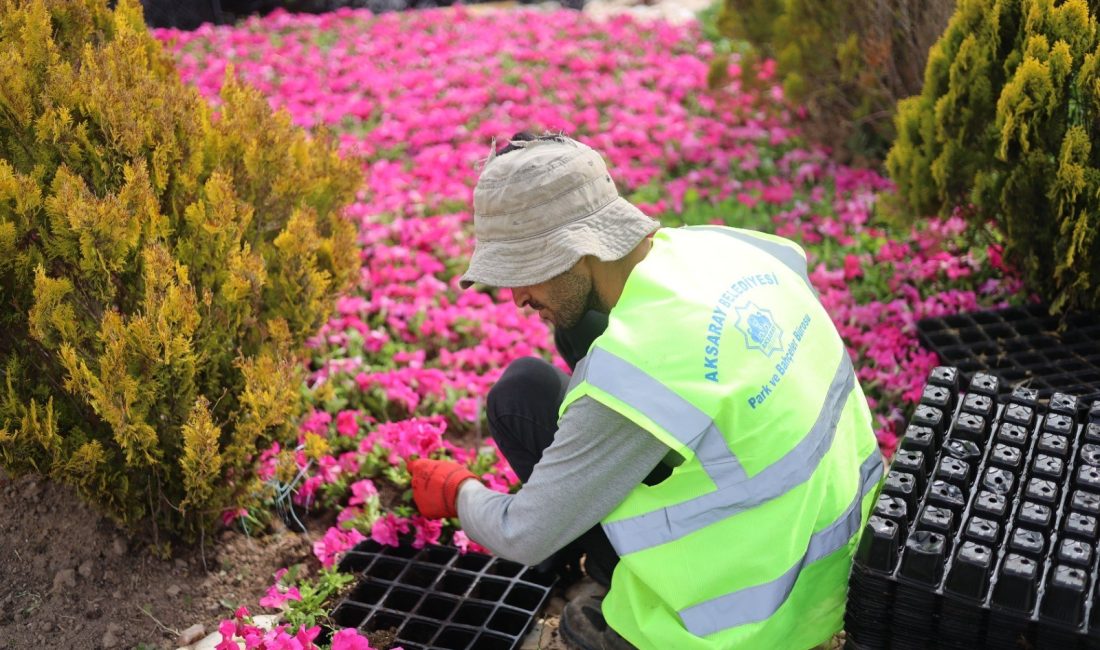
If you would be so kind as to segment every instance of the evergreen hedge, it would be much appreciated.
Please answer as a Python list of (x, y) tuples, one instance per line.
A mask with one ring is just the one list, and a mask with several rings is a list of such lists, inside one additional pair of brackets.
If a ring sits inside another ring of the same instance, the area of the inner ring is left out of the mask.
[(137, 0), (120, 0), (112, 11), (103, 0), (0, 0), (0, 159), (0, 411), (0, 462), (9, 471), (40, 473), (71, 484), (123, 524), (189, 536), (210, 525), (223, 510), (245, 504), (256, 489), (249, 465), (259, 445), (290, 436), (301, 407), (301, 343), (325, 322), (336, 294), (356, 276), (358, 259), (354, 225), (340, 214), (361, 181), (356, 163), (340, 158), (327, 137), (310, 138), (283, 113), (273, 114), (262, 96), (228, 76), (216, 111), (180, 80), (169, 58), (146, 29)]
[(900, 103), (897, 120), (898, 138), (887, 159), (888, 170), (906, 203), (918, 213), (948, 213), (960, 206), (977, 222), (997, 221), (1006, 235), (1006, 254), (1024, 271), (1032, 289), (1046, 295), (1055, 310), (1071, 307), (1100, 308), (1100, 149), (1093, 144), (1100, 130), (1100, 41), (1096, 21), (1098, 3), (1081, 0), (960, 0), (946, 32), (931, 50), (922, 93)]
[(880, 162), (894, 138), (893, 114), (897, 100), (919, 93), (929, 47), (943, 31), (955, 0), (724, 0), (718, 19), (718, 30), (727, 37), (749, 41), (757, 51), (776, 60), (787, 98), (808, 108), (810, 138), (833, 147), (838, 157)]

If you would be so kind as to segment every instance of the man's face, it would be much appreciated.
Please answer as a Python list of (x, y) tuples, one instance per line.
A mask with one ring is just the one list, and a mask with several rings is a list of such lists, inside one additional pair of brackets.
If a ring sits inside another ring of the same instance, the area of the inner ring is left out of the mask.
[(561, 328), (570, 328), (576, 325), (589, 309), (599, 309), (599, 300), (593, 288), (591, 277), (579, 263), (571, 269), (547, 281), (535, 285), (512, 288), (513, 300), (518, 307), (529, 307), (538, 311), (541, 319)]

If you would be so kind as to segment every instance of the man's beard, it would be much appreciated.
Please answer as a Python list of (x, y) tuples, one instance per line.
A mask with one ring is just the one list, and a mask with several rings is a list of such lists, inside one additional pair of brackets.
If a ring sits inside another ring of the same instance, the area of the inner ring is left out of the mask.
[(552, 308), (551, 320), (556, 327), (567, 329), (575, 327), (589, 310), (599, 311), (605, 313), (609, 311), (600, 299), (589, 276), (567, 271), (556, 279), (557, 281), (551, 291), (550, 296), (556, 307)]

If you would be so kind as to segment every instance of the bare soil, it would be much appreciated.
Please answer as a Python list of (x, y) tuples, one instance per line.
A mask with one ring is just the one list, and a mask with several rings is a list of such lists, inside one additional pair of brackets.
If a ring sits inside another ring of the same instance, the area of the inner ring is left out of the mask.
[(204, 635), (215, 632), (219, 621), (232, 615), (233, 609), (244, 603), (258, 615), (258, 601), (272, 583), (276, 569), (303, 563), (303, 574), (317, 570), (310, 546), (324, 525), (306, 522), (315, 531), (311, 534), (294, 533), (279, 525), (276, 530), (250, 537), (236, 531), (224, 531), (198, 548), (176, 548), (173, 559), (163, 560), (151, 555), (147, 541), (128, 539), (123, 531), (79, 501), (72, 489), (35, 477), (11, 478), (0, 472), (0, 618), (0, 649), (59, 648), (86, 649), (115, 648), (174, 648), (181, 645), (180, 633), (198, 623), (204, 626)]
[[(317, 571), (318, 565), (312, 554), (312, 543), (328, 527), (324, 518), (305, 519), (309, 533), (290, 532), (276, 520), (275, 530), (252, 536), (225, 530), (203, 546), (177, 550), (174, 558), (166, 560), (151, 555), (147, 542), (129, 539), (117, 526), (79, 501), (71, 489), (34, 476), (13, 479), (0, 472), (0, 593), (0, 650), (48, 649), (143, 649), (176, 648), (216, 631), (217, 625), (243, 603), (255, 614), (266, 613), (256, 605), (272, 583), (275, 570), (298, 564), (301, 577)], [(524, 644), (523, 650), (567, 650), (557, 626), (565, 601), (595, 587), (587, 579), (569, 589), (557, 589)], [(198, 623), (205, 629), (186, 640), (179, 634)], [(842, 634), (819, 650), (836, 650), (844, 644)], [(387, 648), (386, 639), (378, 638), (376, 647)]]

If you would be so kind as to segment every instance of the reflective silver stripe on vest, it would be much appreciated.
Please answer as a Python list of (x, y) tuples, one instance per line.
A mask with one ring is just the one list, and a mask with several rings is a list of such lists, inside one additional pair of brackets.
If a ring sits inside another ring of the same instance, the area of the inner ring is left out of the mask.
[(799, 276), (817, 296), (817, 292), (808, 278), (807, 261), (798, 251), (788, 246), (762, 238), (749, 235), (734, 229), (717, 226), (691, 226), (687, 229), (698, 230), (705, 230), (715, 232), (729, 236), (759, 249), (778, 260)]
[(873, 491), (883, 472), (883, 457), (876, 448), (861, 466), (861, 482), (854, 499), (843, 513), (827, 527), (811, 536), (804, 556), (790, 569), (773, 581), (729, 593), (682, 610), (679, 614), (687, 630), (696, 636), (705, 636), (728, 629), (764, 620), (772, 616), (787, 600), (803, 568), (843, 548), (860, 529), (862, 517), (862, 502), (865, 495)]
[[(620, 556), (676, 540), (709, 525), (748, 510), (782, 495), (809, 479), (831, 446), (838, 423), (850, 394), (855, 387), (854, 371), (846, 351), (841, 348), (841, 359), (818, 415), (810, 430), (791, 451), (752, 477), (662, 509), (605, 524), (603, 528)], [(647, 387), (641, 398), (655, 404), (660, 398)], [(665, 419), (674, 419), (666, 413)]]
[(571, 390), (583, 380), (637, 410), (693, 451), (712, 481), (719, 487), (734, 485), (746, 481), (747, 475), (710, 416), (668, 388), (643, 370), (615, 354), (595, 346), (577, 366), (567, 390)]

